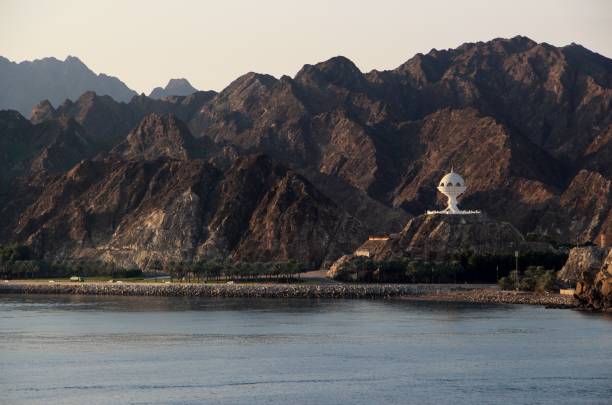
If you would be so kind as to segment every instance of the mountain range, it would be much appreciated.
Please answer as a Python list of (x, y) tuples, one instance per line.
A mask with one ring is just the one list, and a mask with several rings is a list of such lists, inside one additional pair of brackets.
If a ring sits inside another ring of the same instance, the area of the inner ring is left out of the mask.
[(29, 120), (14, 111), (0, 111), (0, 163), (2, 191), (0, 198), (0, 241), (16, 241), (30, 245), (39, 255), (51, 258), (100, 258), (125, 264), (215, 256), (249, 260), (276, 260), (294, 258), (316, 268), (357, 247), (368, 234), (398, 232), (409, 218), (445, 204), (435, 184), (452, 166), (464, 176), (469, 187), (461, 202), (462, 209), (481, 209), (494, 218), (511, 223), (531, 238), (578, 244), (597, 240), (612, 233), (612, 60), (576, 44), (556, 47), (521, 37), (464, 44), (454, 49), (418, 54), (393, 70), (362, 73), (348, 58), (338, 57), (302, 68), (293, 78), (247, 72), (219, 93), (210, 91), (156, 99), (141, 95), (124, 102), (90, 91), (60, 104), (42, 100), (33, 110)]
[[(120, 102), (128, 102), (138, 94), (117, 78), (104, 74), (96, 74), (79, 59), (73, 56), (69, 56), (63, 61), (50, 57), (32, 61), (25, 61), (16, 63), (0, 56), (0, 109), (11, 109), (19, 111), (23, 116), (29, 116), (33, 107), (42, 100), (47, 100), (51, 105), (58, 106), (66, 100), (75, 100), (88, 90), (100, 95), (107, 95)], [(197, 91), (185, 78), (180, 79), (171, 79), (165, 87), (156, 87), (148, 96), (155, 99), (171, 96), (186, 96)]]
[(58, 105), (68, 99), (76, 100), (84, 91), (93, 91), (101, 95), (108, 95), (119, 101), (127, 101), (137, 94), (116, 77), (94, 73), (79, 59), (73, 56), (69, 56), (63, 61), (52, 57), (18, 63), (13, 62), (0, 56), (0, 109), (14, 109), (27, 116), (35, 104), (42, 100), (47, 100), (54, 105)]

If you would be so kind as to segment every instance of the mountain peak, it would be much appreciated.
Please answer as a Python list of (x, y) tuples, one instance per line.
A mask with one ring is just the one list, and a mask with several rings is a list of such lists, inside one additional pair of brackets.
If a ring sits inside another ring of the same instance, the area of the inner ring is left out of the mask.
[(194, 93), (199, 91), (191, 85), (187, 79), (183, 78), (178, 78), (174, 79), (170, 79), (165, 88), (159, 87), (154, 88), (148, 97), (159, 99), (170, 96), (187, 96)]
[(50, 119), (54, 116), (55, 112), (54, 108), (49, 100), (45, 99), (33, 107), (32, 111), (30, 115), (30, 121), (35, 124)]
[(70, 55), (69, 55), (65, 58), (64, 63), (65, 63), (77, 66), (86, 68), (86, 69), (90, 70), (78, 57)]
[(193, 147), (194, 139), (186, 125), (173, 114), (163, 114), (151, 113), (143, 118), (137, 127), (129, 133), (125, 140), (112, 151), (130, 160), (154, 160), (160, 157), (163, 157), (180, 160), (186, 160), (193, 156), (191, 155)]
[(343, 87), (354, 87), (360, 84), (364, 81), (364, 75), (354, 63), (349, 59), (343, 56), (338, 56), (330, 58), (326, 61), (311, 65), (307, 64), (296, 74), (295, 80), (303, 82), (325, 82)]

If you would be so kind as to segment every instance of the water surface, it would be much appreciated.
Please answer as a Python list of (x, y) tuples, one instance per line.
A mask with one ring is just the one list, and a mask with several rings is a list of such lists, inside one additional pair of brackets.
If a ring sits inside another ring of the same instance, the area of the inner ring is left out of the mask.
[(612, 396), (612, 319), (606, 316), (528, 306), (441, 303), (383, 300), (229, 299), (0, 295), (0, 403), (60, 403), (64, 404), (133, 403), (310, 404), (333, 403), (372, 404), (398, 403), (435, 404), (510, 403), (609, 403)]

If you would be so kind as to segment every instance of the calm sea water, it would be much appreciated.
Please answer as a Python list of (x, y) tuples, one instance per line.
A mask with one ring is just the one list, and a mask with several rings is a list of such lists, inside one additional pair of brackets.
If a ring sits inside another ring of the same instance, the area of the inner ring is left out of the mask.
[(117, 404), (122, 403), (319, 404), (380, 404), (569, 403), (612, 403), (612, 319), (606, 316), (528, 306), (433, 303), (356, 300), (278, 300), (0, 295), (0, 403)]

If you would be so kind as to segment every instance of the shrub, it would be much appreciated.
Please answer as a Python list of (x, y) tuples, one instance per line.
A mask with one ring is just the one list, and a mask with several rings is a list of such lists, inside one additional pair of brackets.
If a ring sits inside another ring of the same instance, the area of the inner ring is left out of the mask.
[[(557, 286), (555, 274), (553, 270), (547, 270), (542, 266), (529, 266), (523, 274), (519, 274), (519, 289), (522, 291), (526, 291), (542, 293), (556, 290)], [(516, 272), (513, 271), (506, 277), (501, 278), (498, 283), (501, 290), (512, 290), (516, 288)]]

